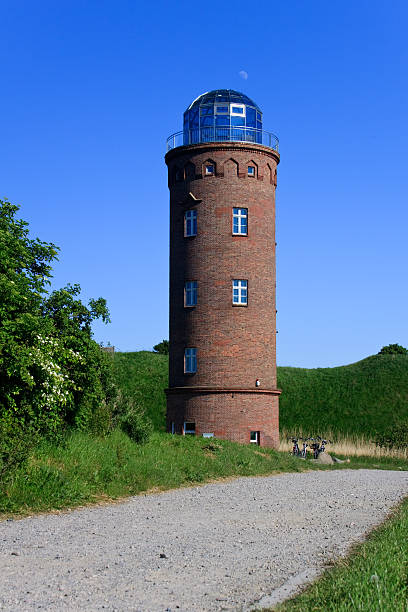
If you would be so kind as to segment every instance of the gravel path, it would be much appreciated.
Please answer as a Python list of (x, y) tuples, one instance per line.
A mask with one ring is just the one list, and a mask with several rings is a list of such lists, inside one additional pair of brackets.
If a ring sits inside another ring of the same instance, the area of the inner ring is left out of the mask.
[(383, 519), (391, 508), (408, 492), (408, 472), (372, 470), (337, 470), (241, 479), (152, 495), (134, 497), (122, 504), (83, 509), (59, 515), (43, 515), (17, 521), (0, 522), (0, 609), (16, 611), (33, 610), (91, 610), (160, 612), (169, 611), (250, 610), (257, 604), (270, 605), (288, 596), (298, 585), (314, 577), (327, 560), (344, 554), (352, 544)]

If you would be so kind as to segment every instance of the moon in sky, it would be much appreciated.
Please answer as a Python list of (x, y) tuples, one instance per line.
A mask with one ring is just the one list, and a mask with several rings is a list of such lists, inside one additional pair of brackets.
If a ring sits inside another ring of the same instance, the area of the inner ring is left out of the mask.
[(247, 80), (248, 78), (248, 74), (245, 70), (241, 70), (240, 72), (239, 70), (239, 74), (242, 79)]

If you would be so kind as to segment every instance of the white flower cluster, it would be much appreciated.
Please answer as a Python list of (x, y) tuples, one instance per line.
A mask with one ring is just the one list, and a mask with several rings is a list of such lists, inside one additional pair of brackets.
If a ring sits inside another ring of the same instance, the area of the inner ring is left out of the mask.
[[(37, 389), (38, 393), (34, 393), (35, 398), (38, 408), (51, 410), (66, 406), (71, 396), (72, 390), (76, 389), (74, 380), (71, 379), (63, 366), (83, 361), (83, 357), (76, 351), (64, 347), (58, 339), (50, 337), (45, 337), (37, 335), (38, 345), (33, 347), (29, 354), (33, 364), (42, 370), (42, 379), (38, 384)], [(34, 381), (33, 375), (28, 376)]]

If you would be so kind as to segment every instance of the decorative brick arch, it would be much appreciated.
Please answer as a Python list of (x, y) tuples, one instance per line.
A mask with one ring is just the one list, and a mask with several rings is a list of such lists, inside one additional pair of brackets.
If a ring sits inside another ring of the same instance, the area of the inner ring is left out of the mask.
[(174, 165), (169, 174), (169, 184), (173, 185), (178, 182), (180, 182), (184, 180), (184, 170), (180, 167), (178, 165)]
[(232, 158), (226, 160), (223, 165), (223, 173), (225, 177), (229, 177), (238, 176), (239, 166), (238, 162)]
[(195, 165), (191, 162), (190, 161), (185, 164), (184, 169), (184, 176), (185, 180), (194, 180), (195, 178)]
[(271, 184), (273, 184), (273, 172), (271, 167), (268, 162), (266, 166), (266, 177), (267, 181)]
[(252, 159), (251, 159), (246, 162), (246, 163), (242, 173), (243, 174), (246, 176), (248, 176), (248, 167), (251, 166), (255, 167), (255, 179), (259, 178), (259, 167), (257, 162), (256, 162)]
[[(203, 177), (210, 176), (215, 176), (217, 173), (217, 165), (215, 161), (209, 158), (205, 160), (202, 165), (202, 175)], [(208, 175), (206, 172), (206, 166), (208, 166), (211, 165), (214, 167), (214, 171), (213, 175)]]

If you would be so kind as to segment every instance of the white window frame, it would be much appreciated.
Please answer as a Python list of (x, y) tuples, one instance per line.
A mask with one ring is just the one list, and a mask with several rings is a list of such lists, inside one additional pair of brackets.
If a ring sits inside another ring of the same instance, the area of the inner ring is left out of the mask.
[(186, 281), (184, 289), (184, 307), (193, 307), (197, 305), (197, 297), (198, 281)]
[[(245, 104), (239, 104), (231, 103), (230, 108), (230, 114), (231, 116), (235, 116), (246, 117), (246, 108)], [(234, 109), (237, 108), (243, 109), (243, 111), (241, 112), (234, 112)]]
[[(195, 435), (196, 431), (195, 422), (190, 421), (186, 421), (183, 425), (183, 431), (184, 435)], [(193, 425), (194, 427), (194, 429), (186, 427), (189, 425)]]
[[(208, 176), (214, 176), (215, 174), (215, 164), (211, 163), (206, 163), (205, 166), (205, 175)], [(208, 170), (211, 166), (212, 170)]]
[[(248, 281), (244, 279), (234, 279), (232, 282), (232, 301), (233, 305), (243, 306), (247, 306), (248, 302)], [(238, 290), (237, 293), (237, 302), (235, 298), (234, 290)], [(245, 295), (243, 295), (245, 290)]]
[[(254, 444), (259, 445), (260, 439), (260, 432), (258, 431), (251, 431), (250, 434), (250, 443)], [(255, 434), (254, 439), (252, 439), (253, 434)]]
[[(197, 235), (197, 211), (194, 209), (188, 209), (184, 214), (184, 237), (189, 237)], [(188, 231), (189, 227), (189, 223), (190, 225), (191, 232)], [(194, 220), (195, 222), (195, 233), (194, 230)]]
[[(232, 231), (233, 235), (237, 235), (246, 236), (248, 235), (248, 208), (243, 208), (233, 207), (232, 212), (233, 213), (232, 220)], [(246, 219), (246, 231), (242, 231), (242, 219)], [(234, 231), (235, 222), (234, 224), (235, 219), (239, 220), (238, 221), (238, 231)]]
[[(248, 165), (247, 171), (248, 173), (248, 177), (255, 178), (256, 176), (256, 167), (252, 165)], [(249, 171), (252, 170), (252, 172)]]
[(197, 371), (197, 349), (192, 347), (188, 347), (190, 348), (185, 348), (184, 355), (184, 374), (195, 374)]
[[(229, 113), (229, 104), (227, 103), (223, 104), (218, 104), (215, 107), (215, 114), (218, 115), (228, 115)], [(218, 110), (221, 108), (227, 108), (227, 110), (226, 111), (222, 110)]]

